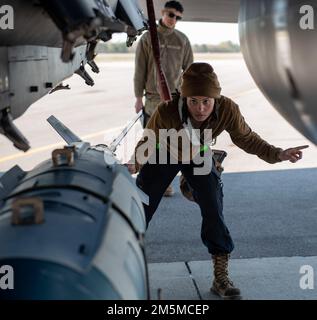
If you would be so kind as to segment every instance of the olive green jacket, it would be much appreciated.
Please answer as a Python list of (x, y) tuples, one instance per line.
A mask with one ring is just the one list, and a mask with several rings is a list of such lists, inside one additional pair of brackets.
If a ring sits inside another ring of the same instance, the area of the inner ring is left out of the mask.
[[(186, 70), (193, 61), (193, 54), (189, 40), (183, 33), (175, 29), (170, 29), (164, 26), (160, 23), (157, 29), (160, 45), (160, 51), (162, 68), (165, 73), (170, 90), (173, 94), (179, 86), (182, 71)], [(134, 91), (136, 97), (142, 97), (145, 93), (158, 95), (158, 89), (155, 63), (152, 51), (150, 33), (146, 32), (140, 39), (137, 46), (135, 57)]]

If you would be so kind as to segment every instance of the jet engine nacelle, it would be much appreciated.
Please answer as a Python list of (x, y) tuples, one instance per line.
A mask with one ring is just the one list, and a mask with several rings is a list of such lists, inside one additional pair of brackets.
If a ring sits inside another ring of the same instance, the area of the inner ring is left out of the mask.
[(303, 28), (303, 6), (309, 6), (316, 9), (316, 1), (298, 0), (261, 0), (257, 1), (247, 0), (241, 0), (239, 27), (242, 51), (249, 70), (255, 81), (261, 90), (283, 117), (306, 137), (317, 144), (317, 92), (316, 88), (317, 78), (317, 67), (315, 58), (317, 50), (317, 35), (314, 29)]

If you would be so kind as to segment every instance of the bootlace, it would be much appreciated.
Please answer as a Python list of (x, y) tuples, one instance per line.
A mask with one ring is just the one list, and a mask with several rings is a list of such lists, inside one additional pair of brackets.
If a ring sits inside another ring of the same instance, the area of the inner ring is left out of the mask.
[(214, 265), (214, 274), (216, 281), (220, 283), (221, 285), (226, 286), (230, 285), (233, 286), (233, 282), (230, 280), (228, 272), (228, 265), (229, 255), (215, 255), (214, 257), (213, 255)]

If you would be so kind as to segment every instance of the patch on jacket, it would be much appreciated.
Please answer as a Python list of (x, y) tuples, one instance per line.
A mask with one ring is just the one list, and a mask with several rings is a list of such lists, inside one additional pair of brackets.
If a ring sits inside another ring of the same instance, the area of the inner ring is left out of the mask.
[(172, 49), (178, 50), (181, 50), (182, 47), (181, 46), (169, 45), (162, 45), (159, 47), (163, 48)]

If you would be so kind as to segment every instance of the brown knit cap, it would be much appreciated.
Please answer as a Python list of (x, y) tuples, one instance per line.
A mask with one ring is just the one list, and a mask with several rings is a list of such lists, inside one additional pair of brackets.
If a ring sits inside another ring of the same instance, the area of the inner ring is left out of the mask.
[(220, 98), (221, 88), (217, 76), (214, 71), (213, 67), (207, 63), (192, 63), (188, 68), (182, 75), (182, 81), (180, 89), (182, 97), (198, 96), (202, 96), (214, 98)]

